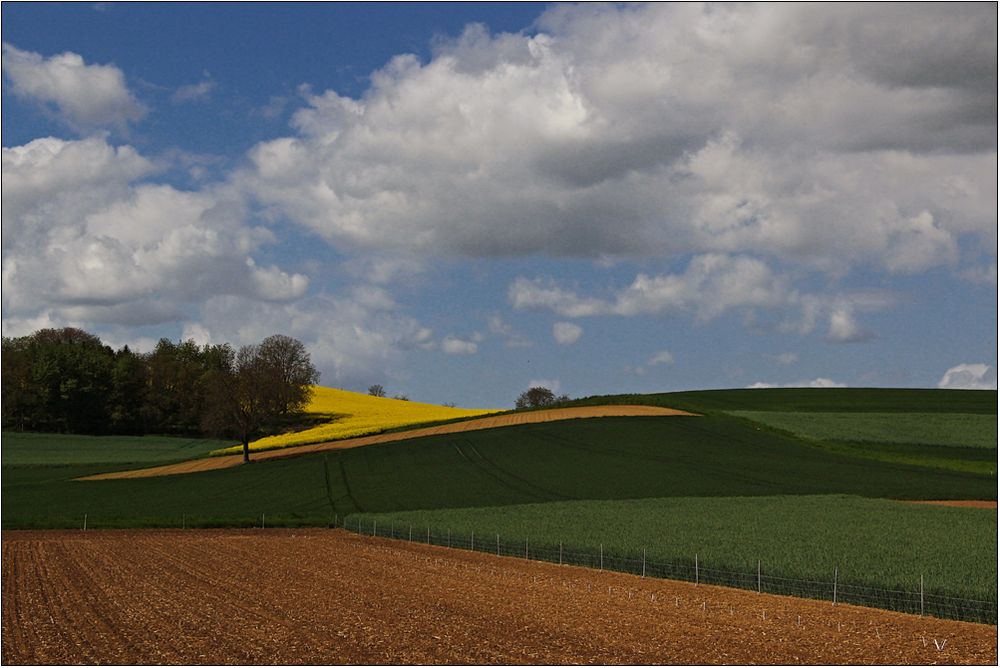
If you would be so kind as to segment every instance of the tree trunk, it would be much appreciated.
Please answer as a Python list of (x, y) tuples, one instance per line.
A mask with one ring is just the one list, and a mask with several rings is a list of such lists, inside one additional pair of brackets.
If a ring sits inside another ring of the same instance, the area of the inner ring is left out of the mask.
[(243, 459), (244, 463), (248, 463), (250, 461), (249, 450), (249, 437), (244, 436), (242, 440), (243, 450)]

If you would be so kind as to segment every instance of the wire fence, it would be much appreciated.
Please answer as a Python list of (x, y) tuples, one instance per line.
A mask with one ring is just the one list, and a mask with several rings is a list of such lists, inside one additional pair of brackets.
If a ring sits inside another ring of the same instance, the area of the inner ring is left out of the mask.
[(744, 572), (711, 567), (699, 560), (698, 556), (666, 562), (647, 559), (645, 554), (628, 556), (611, 553), (601, 544), (595, 550), (561, 545), (531, 545), (528, 540), (520, 541), (503, 540), (499, 534), (456, 533), (449, 530), (433, 532), (429, 526), (419, 527), (411, 525), (383, 524), (356, 516), (343, 518), (339, 526), (355, 533), (532, 560), (632, 574), (648, 577), (724, 586), (775, 594), (857, 605), (942, 618), (997, 625), (998, 600), (980, 600), (957, 597), (926, 591), (922, 575), (914, 590), (890, 589), (841, 580), (839, 570), (835, 569), (831, 580), (813, 580), (781, 577), (767, 573), (765, 564), (759, 562), (756, 571)]

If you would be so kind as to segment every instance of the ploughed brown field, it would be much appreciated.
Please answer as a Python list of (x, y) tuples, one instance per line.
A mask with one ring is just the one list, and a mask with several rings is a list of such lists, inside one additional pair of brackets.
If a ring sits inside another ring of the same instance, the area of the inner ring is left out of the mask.
[(2, 658), (4, 663), (333, 664), (525, 664), (568, 663), (629, 664), (872, 664), (997, 664), (997, 627), (935, 619), (855, 607), (583, 569), (355, 535), (338, 530), (259, 530), (4, 531), (2, 542)]

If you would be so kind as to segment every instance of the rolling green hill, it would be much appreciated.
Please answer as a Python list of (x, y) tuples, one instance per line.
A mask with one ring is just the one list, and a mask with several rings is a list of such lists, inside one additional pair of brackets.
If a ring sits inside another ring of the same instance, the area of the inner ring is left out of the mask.
[(232, 469), (171, 477), (93, 482), (73, 481), (75, 477), (106, 470), (108, 466), (3, 466), (3, 527), (76, 525), (85, 512), (96, 522), (105, 521), (126, 525), (176, 524), (182, 515), (220, 523), (250, 521), (264, 513), (282, 521), (321, 523), (333, 516), (356, 512), (489, 506), (589, 499), (847, 494), (873, 498), (928, 499), (996, 499), (996, 476), (872, 460), (819, 448), (795, 436), (764, 429), (744, 419), (720, 414), (695, 417), (586, 419), (530, 425), (432, 437), (250, 465)]
[(738, 411), (868, 412), (997, 414), (997, 391), (878, 388), (770, 388), (691, 391), (640, 395), (631, 394), (595, 396), (571, 401), (564, 405), (644, 404), (666, 406), (703, 413)]

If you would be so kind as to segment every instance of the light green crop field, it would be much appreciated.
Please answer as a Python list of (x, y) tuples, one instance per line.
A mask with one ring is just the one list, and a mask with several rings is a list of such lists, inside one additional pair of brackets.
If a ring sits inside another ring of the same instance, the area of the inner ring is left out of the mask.
[(997, 472), (997, 415), (977, 413), (909, 412), (757, 411), (730, 411), (729, 414), (751, 420), (757, 424), (801, 438), (809, 445), (833, 452), (876, 461), (889, 462), (996, 476)]
[(451, 535), (455, 545), (468, 546), (473, 531), (485, 549), (492, 549), (496, 538), (520, 551), (526, 540), (534, 547), (588, 552), (596, 558), (602, 545), (607, 560), (613, 555), (640, 558), (644, 549), (649, 562), (693, 562), (696, 553), (703, 568), (755, 574), (759, 561), (766, 576), (833, 582), (836, 567), (841, 582), (916, 592), (923, 575), (926, 591), (984, 600), (996, 600), (997, 511), (943, 507), (839, 495), (819, 495), (574, 501), (495, 507), (448, 509), (350, 515), (347, 526), (370, 527), (373, 520), (385, 529), (414, 527), (417, 539), (429, 528), (434, 535)]
[(950, 413), (805, 412), (753, 411), (731, 411), (730, 414), (742, 417), (810, 439), (878, 443), (901, 443), (960, 447), (997, 448), (997, 419), (995, 415)]

